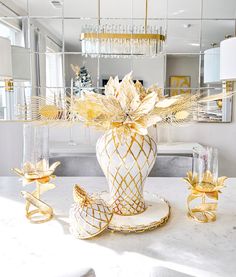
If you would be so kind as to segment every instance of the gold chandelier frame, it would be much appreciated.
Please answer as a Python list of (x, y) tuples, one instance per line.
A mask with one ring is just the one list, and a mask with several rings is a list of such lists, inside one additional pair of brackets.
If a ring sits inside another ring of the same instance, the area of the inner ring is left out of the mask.
[[(159, 34), (153, 34), (147, 33), (147, 29), (148, 9), (148, 0), (145, 0), (145, 20), (144, 27), (145, 33), (141, 34), (142, 33), (98, 33), (100, 32), (94, 33), (96, 32), (81, 33), (81, 40), (88, 39), (126, 39), (130, 40), (135, 39), (154, 40), (165, 41), (166, 37), (165, 35)], [(100, 0), (98, 0), (98, 26), (99, 26), (101, 22), (100, 11)]]
[(148, 33), (143, 34), (139, 34), (117, 33), (81, 33), (81, 39), (103, 39), (152, 39), (164, 41), (165, 40), (165, 36), (160, 34), (146, 34)]

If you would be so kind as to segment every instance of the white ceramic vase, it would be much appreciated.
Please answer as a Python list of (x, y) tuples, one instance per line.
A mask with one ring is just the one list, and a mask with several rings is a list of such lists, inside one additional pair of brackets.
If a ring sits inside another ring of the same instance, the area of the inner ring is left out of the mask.
[(133, 215), (141, 213), (145, 210), (145, 204), (143, 194), (144, 183), (156, 160), (157, 149), (155, 141), (148, 135), (144, 136), (137, 134), (135, 134), (127, 138), (120, 142), (116, 134), (115, 130), (109, 130), (97, 141), (96, 152), (99, 163), (108, 181), (109, 185), (112, 209), (114, 213), (122, 215)]

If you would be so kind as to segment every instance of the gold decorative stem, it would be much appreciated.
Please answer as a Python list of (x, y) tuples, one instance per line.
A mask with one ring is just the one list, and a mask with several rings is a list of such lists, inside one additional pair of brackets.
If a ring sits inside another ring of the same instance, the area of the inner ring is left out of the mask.
[(146, 0), (145, 3), (145, 35), (147, 32), (147, 24), (148, 10), (148, 0)]
[(100, 4), (100, 0), (98, 0), (98, 24), (99, 26), (101, 21), (100, 16), (100, 8), (101, 8)]
[[(53, 217), (53, 209), (47, 204), (41, 200), (40, 201), (40, 196), (45, 192), (54, 188), (56, 186), (49, 181), (57, 176), (53, 175), (56, 167), (60, 165), (60, 162), (54, 162), (48, 169), (48, 165), (47, 160), (43, 159), (36, 163), (35, 165), (30, 162), (26, 162), (22, 169), (14, 168), (12, 170), (23, 179), (23, 185), (27, 184), (36, 183), (36, 189), (31, 193), (24, 191), (20, 192), (26, 201), (25, 211), (26, 209), (26, 217), (33, 223), (41, 223), (45, 222), (49, 220)], [(30, 210), (31, 206), (34, 207)]]
[[(40, 199), (40, 185), (41, 184), (37, 183), (37, 187), (35, 191), (32, 194), (28, 192), (24, 191), (21, 192), (22, 196), (25, 198), (26, 202), (26, 217), (33, 223), (43, 223), (50, 220), (53, 216), (53, 209), (47, 204), (41, 200)], [(31, 205), (32, 206), (37, 209), (34, 209), (30, 210)]]
[(206, 203), (205, 195), (199, 196), (194, 199), (199, 198), (201, 199), (201, 203), (200, 205), (193, 208), (190, 207), (190, 203), (193, 201), (192, 196), (190, 194), (187, 200), (188, 212), (188, 216), (196, 221), (200, 223), (205, 223), (212, 222), (216, 220), (216, 215), (217, 203)]

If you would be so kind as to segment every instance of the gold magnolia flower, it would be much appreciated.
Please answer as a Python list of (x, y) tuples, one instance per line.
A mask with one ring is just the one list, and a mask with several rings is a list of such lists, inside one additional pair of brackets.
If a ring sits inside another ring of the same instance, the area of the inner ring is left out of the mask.
[(105, 95), (98, 94), (93, 92), (84, 92), (82, 97), (73, 101), (71, 108), (71, 112), (77, 115), (79, 119), (83, 121), (89, 126), (95, 126), (104, 130), (115, 129), (118, 135), (129, 135), (133, 132), (143, 135), (147, 135), (147, 128), (159, 122), (166, 123), (170, 123), (183, 122), (189, 118), (190, 114), (189, 110), (196, 101), (197, 96), (181, 95), (167, 98), (162, 95), (162, 90), (155, 85), (147, 89), (144, 88), (140, 82), (133, 83), (131, 76), (131, 72), (124, 77), (124, 78), (120, 83), (118, 77), (110, 78), (105, 88)]
[(22, 169), (14, 168), (13, 169), (14, 172), (18, 175), (22, 177), (23, 181), (23, 185), (29, 184), (34, 182), (36, 181), (40, 183), (40, 184), (44, 184), (49, 183), (51, 179), (55, 178), (55, 174), (54, 176), (53, 174), (56, 168), (60, 163), (59, 161), (54, 163), (49, 167), (47, 161), (43, 159), (35, 164), (28, 162), (24, 164)]
[(224, 176), (218, 178), (217, 181), (214, 181), (212, 173), (210, 171), (206, 171), (203, 176), (203, 180), (199, 183), (199, 176), (190, 172), (187, 173), (187, 177), (183, 179), (186, 181), (190, 184), (190, 190), (191, 188), (193, 198), (201, 197), (202, 196), (206, 195), (206, 196), (215, 200), (218, 200), (218, 194), (222, 192), (220, 190), (225, 186), (224, 182), (228, 178)]

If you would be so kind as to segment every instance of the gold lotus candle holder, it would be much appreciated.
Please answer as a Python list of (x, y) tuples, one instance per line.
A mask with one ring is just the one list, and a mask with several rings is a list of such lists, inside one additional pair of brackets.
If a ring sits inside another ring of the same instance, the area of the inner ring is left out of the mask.
[(35, 164), (28, 162), (24, 164), (22, 169), (14, 168), (13, 167), (13, 171), (22, 178), (23, 182), (23, 186), (28, 185), (26, 184), (36, 183), (36, 189), (31, 193), (24, 191), (21, 192), (26, 201), (25, 212), (26, 210), (26, 217), (33, 223), (42, 223), (50, 220), (53, 216), (53, 209), (47, 204), (40, 199), (42, 194), (47, 191), (55, 188), (55, 184), (49, 182), (56, 177), (53, 173), (60, 162), (54, 162), (49, 168), (47, 162), (44, 158)]
[[(187, 172), (187, 177), (183, 179), (191, 186), (189, 188), (191, 192), (187, 199), (188, 216), (198, 222), (202, 223), (206, 223), (215, 221), (216, 219), (217, 202), (207, 202), (207, 199), (211, 199), (217, 201), (218, 199), (219, 193), (221, 193), (221, 189), (225, 186), (225, 180), (228, 178), (224, 176), (218, 178), (214, 181), (213, 175), (210, 171), (206, 171), (203, 175), (201, 182), (199, 179), (199, 175), (191, 172)], [(192, 208), (191, 203), (197, 199), (201, 200), (200, 204)]]

